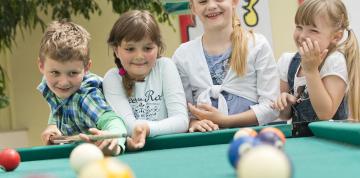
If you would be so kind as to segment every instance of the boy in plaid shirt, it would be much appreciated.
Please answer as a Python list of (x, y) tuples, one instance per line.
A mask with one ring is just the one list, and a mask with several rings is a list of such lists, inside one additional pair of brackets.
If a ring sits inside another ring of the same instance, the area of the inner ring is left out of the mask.
[[(38, 62), (39, 69), (44, 77), (38, 88), (49, 104), (51, 111), (47, 127), (42, 134), (42, 140), (47, 144), (51, 144), (49, 140), (51, 136), (80, 134), (83, 141), (91, 141), (85, 134), (101, 135), (105, 133), (126, 133), (126, 129), (122, 119), (115, 114), (105, 100), (102, 90), (102, 79), (96, 75), (89, 72), (91, 61), (89, 55), (89, 45), (90, 35), (84, 28), (71, 22), (63, 21), (54, 21), (47, 29), (41, 41)], [(124, 151), (126, 138), (120, 138), (118, 139), (108, 139), (94, 143), (108, 155), (117, 155)]]

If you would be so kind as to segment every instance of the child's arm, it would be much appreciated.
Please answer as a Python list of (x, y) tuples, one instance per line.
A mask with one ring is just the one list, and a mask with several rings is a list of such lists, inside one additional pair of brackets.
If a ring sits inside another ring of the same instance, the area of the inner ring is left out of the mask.
[(114, 68), (113, 68), (106, 73), (104, 77), (103, 84), (103, 88), (105, 97), (107, 101), (117, 115), (122, 117), (123, 120), (126, 126), (129, 136), (132, 135), (132, 132), (138, 122), (134, 115), (133, 111), (129, 103), (129, 101), (124, 90), (121, 77), (118, 73), (118, 69)]
[(138, 150), (144, 147), (145, 146), (146, 138), (149, 134), (150, 133), (150, 129), (147, 123), (138, 123), (134, 128), (132, 136), (127, 138), (127, 146), (128, 150)]
[[(113, 112), (111, 108), (106, 101), (104, 96), (102, 92), (99, 88), (94, 88), (82, 98), (84, 99), (78, 102), (80, 106), (79, 112), (83, 113), (83, 118), (78, 119), (86, 119), (85, 122), (96, 122), (96, 128), (92, 128), (88, 131), (92, 134), (101, 135), (104, 133), (112, 133), (127, 134), (126, 129), (122, 119)], [(118, 139), (109, 139), (101, 141), (96, 143), (104, 152), (105, 154), (112, 155), (117, 155), (125, 150), (125, 142), (126, 138), (120, 138)], [(85, 136), (87, 135), (82, 135), (85, 141), (89, 141), (91, 140)]]
[[(104, 132), (109, 133), (116, 133), (125, 134), (127, 133), (125, 125), (122, 119), (118, 116), (112, 111), (108, 111), (100, 116), (98, 121), (97, 124), (97, 128), (101, 130), (103, 132), (97, 132), (94, 134), (98, 135), (104, 133)], [(119, 138), (117, 139), (113, 139), (105, 140), (101, 142), (99, 142), (99, 148), (103, 149), (105, 153), (109, 153), (112, 155), (117, 155), (124, 152), (125, 150), (125, 144), (126, 138)]]
[(155, 121), (149, 121), (150, 132), (150, 136), (160, 135), (165, 134), (185, 132), (188, 130), (189, 124), (189, 119), (187, 109), (185, 96), (184, 91), (179, 74), (175, 65), (172, 60), (165, 58), (161, 58), (159, 62), (162, 72), (162, 82), (163, 100), (165, 101), (165, 105), (167, 112), (168, 117), (161, 120)]
[(263, 125), (273, 121), (277, 118), (279, 113), (271, 107), (272, 104), (277, 98), (280, 94), (280, 82), (279, 84), (280, 79), (276, 62), (273, 55), (272, 50), (265, 37), (261, 40), (255, 42), (260, 44), (258, 46), (258, 51), (254, 54), (256, 58), (253, 68), (256, 70), (256, 92), (258, 96), (258, 104), (249, 107), (252, 109), (246, 112), (245, 118), (250, 117), (248, 121), (254, 121), (254, 114), (257, 121), (251, 123), (255, 124), (258, 123), (259, 125)]
[(307, 39), (305, 43), (304, 41), (301, 48), (300, 46), (300, 54), (302, 58), (301, 64), (303, 71), (305, 77), (307, 82), (307, 88), (311, 102), (313, 108), (317, 115), (320, 120), (327, 120), (332, 118), (335, 114), (345, 94), (346, 89), (346, 85), (345, 81), (338, 76), (334, 75), (329, 75), (323, 78), (321, 78), (319, 71), (319, 67), (322, 62), (327, 55), (328, 50), (326, 49), (320, 52), (320, 48), (318, 42)]
[(53, 136), (60, 136), (62, 135), (60, 131), (55, 124), (49, 124), (46, 129), (42, 132), (41, 137), (44, 144), (48, 145), (53, 144), (50, 141), (50, 137)]
[[(116, 115), (113, 111), (109, 111), (102, 114), (100, 115), (98, 120), (96, 124), (98, 128), (90, 128), (89, 131), (92, 135), (101, 135), (111, 133), (118, 133), (121, 135), (125, 134), (126, 136), (126, 129), (124, 124), (121, 118)], [(122, 138), (108, 139), (103, 140), (99, 141), (96, 141), (94, 144), (96, 145), (103, 151), (105, 155), (114, 156), (124, 152), (125, 150), (125, 144), (126, 138), (124, 137), (120, 137)], [(88, 142), (94, 142), (85, 134), (79, 134), (80, 138), (85, 141)]]
[(230, 115), (225, 115), (219, 111), (218, 110), (218, 109), (210, 105), (206, 104), (198, 104), (197, 106), (191, 105), (193, 104), (188, 104), (190, 112), (197, 118), (201, 120), (208, 120), (214, 123), (223, 128), (244, 126), (255, 125), (257, 124), (257, 121), (255, 113), (251, 110), (246, 111), (238, 114)]
[(296, 97), (288, 93), (289, 89), (288, 83), (284, 81), (280, 80), (280, 91), (281, 93), (277, 100), (273, 103), (273, 108), (278, 110), (280, 111), (279, 118), (282, 119), (287, 120), (291, 118), (291, 105), (295, 104), (296, 100)]

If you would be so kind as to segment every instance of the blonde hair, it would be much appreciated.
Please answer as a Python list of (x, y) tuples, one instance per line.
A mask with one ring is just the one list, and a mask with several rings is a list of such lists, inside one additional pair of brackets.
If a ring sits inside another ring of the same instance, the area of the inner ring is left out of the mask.
[(54, 60), (62, 62), (73, 60), (78, 60), (83, 61), (85, 67), (87, 65), (90, 59), (89, 55), (89, 46), (90, 34), (81, 26), (71, 22), (64, 20), (59, 21), (53, 21), (47, 28), (43, 36), (40, 44), (39, 57), (42, 63), (48, 57)]
[(342, 52), (346, 58), (349, 82), (348, 85), (349, 90), (347, 98), (350, 111), (350, 117), (356, 120), (360, 120), (360, 77), (360, 62), (359, 47), (357, 39), (353, 30), (349, 28), (349, 21), (347, 11), (345, 6), (341, 0), (305, 0), (303, 4), (299, 6), (295, 18), (295, 24), (311, 25), (315, 25), (314, 18), (320, 15), (326, 15), (329, 21), (334, 28), (334, 32), (339, 30), (348, 32), (346, 40), (340, 44), (331, 46), (330, 51), (338, 50)]
[[(107, 41), (108, 45), (114, 48), (120, 45), (123, 40), (128, 42), (129, 41), (140, 41), (146, 37), (149, 37), (151, 41), (152, 41), (157, 45), (159, 49), (158, 53), (158, 57), (163, 53), (165, 46), (162, 40), (160, 29), (154, 17), (150, 12), (142, 10), (131, 10), (121, 15), (119, 19), (117, 20), (113, 26)], [(130, 77), (127, 73), (123, 76), (123, 80), (122, 80), (124, 88), (126, 91), (127, 97), (131, 96), (133, 90), (134, 84), (134, 80), (130, 78)], [(123, 68), (121, 61), (114, 53), (115, 63), (119, 69)]]
[(230, 67), (235, 71), (237, 75), (241, 76), (245, 75), (246, 71), (247, 58), (248, 54), (248, 36), (249, 32), (252, 36), (253, 35), (253, 31), (248, 31), (241, 27), (241, 24), (238, 16), (236, 13), (235, 9), (233, 10), (232, 19), (232, 23), (233, 31), (231, 35), (232, 49), (232, 51), (230, 63)]

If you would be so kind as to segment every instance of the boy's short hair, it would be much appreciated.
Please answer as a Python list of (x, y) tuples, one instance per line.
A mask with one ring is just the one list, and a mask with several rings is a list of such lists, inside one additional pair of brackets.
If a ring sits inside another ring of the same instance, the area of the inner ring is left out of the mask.
[(87, 65), (90, 59), (89, 55), (90, 51), (89, 50), (89, 46), (90, 34), (81, 26), (66, 20), (62, 20), (60, 21), (53, 21), (47, 28), (42, 38), (40, 45), (39, 57), (42, 62), (46, 59), (46, 57), (50, 58), (57, 61), (62, 62), (73, 60), (79, 60), (84, 62), (84, 66)]

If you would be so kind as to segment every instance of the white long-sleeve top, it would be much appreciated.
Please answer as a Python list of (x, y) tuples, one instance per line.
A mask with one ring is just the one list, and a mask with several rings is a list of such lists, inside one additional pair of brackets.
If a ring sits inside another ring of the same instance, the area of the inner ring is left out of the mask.
[(107, 101), (116, 113), (123, 118), (127, 127), (128, 133), (132, 134), (134, 126), (138, 123), (145, 122), (149, 125), (150, 131), (150, 136), (184, 132), (188, 130), (189, 119), (188, 118), (185, 96), (181, 81), (176, 67), (172, 60), (167, 58), (158, 58), (150, 73), (146, 77), (144, 82), (135, 82), (132, 96), (127, 98), (125, 90), (123, 86), (122, 79), (118, 72), (118, 68), (112, 68), (105, 74), (103, 84), (104, 93)]
[(277, 66), (270, 46), (264, 36), (259, 34), (254, 34), (254, 38), (250, 37), (248, 41), (248, 51), (246, 74), (241, 77), (237, 76), (235, 72), (230, 69), (223, 81), (222, 85), (213, 85), (213, 84), (205, 57), (204, 50), (202, 44), (202, 36), (181, 45), (174, 53), (173, 58), (179, 71), (186, 95), (187, 102), (195, 103), (207, 103), (211, 105), (210, 97), (218, 98), (218, 110), (226, 114), (227, 114), (227, 103), (221, 93), (222, 91), (226, 91), (230, 93), (244, 98), (257, 103), (259, 103), (250, 107), (255, 112), (259, 125), (262, 125), (270, 122), (277, 118), (278, 113), (270, 107), (272, 101), (276, 100), (280, 93), (279, 84), (280, 80), (277, 71)]

